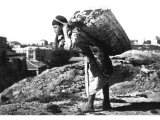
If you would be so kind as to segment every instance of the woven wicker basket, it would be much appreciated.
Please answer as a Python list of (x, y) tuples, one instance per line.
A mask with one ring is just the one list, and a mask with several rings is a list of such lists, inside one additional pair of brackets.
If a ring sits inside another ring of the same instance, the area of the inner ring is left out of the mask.
[(96, 45), (106, 52), (109, 55), (115, 55), (120, 54), (126, 51), (131, 49), (131, 44), (129, 39), (119, 22), (118, 22), (116, 18), (111, 11), (112, 10), (106, 9), (108, 10), (103, 10), (103, 13), (101, 14), (96, 15), (96, 17), (94, 16), (93, 15), (95, 12), (96, 11), (92, 11), (86, 18), (86, 19), (90, 17), (92, 15), (92, 19), (86, 22), (86, 24), (78, 26), (77, 32), (79, 35), (79, 42), (82, 43), (82, 40), (84, 44), (88, 43), (92, 43)]

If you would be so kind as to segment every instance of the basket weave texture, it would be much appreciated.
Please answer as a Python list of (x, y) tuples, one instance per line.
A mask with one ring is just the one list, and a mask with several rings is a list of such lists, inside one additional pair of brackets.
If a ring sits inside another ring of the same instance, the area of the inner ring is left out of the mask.
[(80, 12), (76, 12), (72, 18), (70, 19), (69, 23), (72, 28), (74, 28), (74, 31), (72, 32), (77, 32), (78, 34), (78, 43), (82, 45), (95, 45), (100, 48), (106, 53), (109, 55), (115, 55), (120, 54), (126, 51), (131, 49), (131, 44), (129, 39), (127, 35), (122, 27), (114, 15), (111, 10), (107, 9), (108, 10), (97, 9), (95, 10), (87, 10)]

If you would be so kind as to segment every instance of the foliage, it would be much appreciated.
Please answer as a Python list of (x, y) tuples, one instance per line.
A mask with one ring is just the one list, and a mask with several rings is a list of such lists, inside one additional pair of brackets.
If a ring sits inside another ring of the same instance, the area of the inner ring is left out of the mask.
[(79, 57), (80, 55), (80, 51), (78, 50), (70, 50), (71, 56), (74, 57)]
[(72, 56), (70, 51), (60, 48), (58, 49), (57, 49), (52, 52), (52, 56), (50, 62), (48, 63), (50, 67), (60, 66), (66, 64), (69, 60), (71, 57)]

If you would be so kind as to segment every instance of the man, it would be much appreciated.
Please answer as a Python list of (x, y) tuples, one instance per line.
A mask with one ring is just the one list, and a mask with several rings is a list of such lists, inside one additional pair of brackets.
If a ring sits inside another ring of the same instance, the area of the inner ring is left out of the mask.
[[(98, 51), (96, 54), (94, 53), (93, 46), (88, 45), (82, 42), (81, 43), (78, 41), (82, 41), (79, 39), (83, 39), (76, 33), (76, 28), (73, 30), (71, 35), (68, 34), (69, 31), (67, 19), (64, 17), (59, 15), (57, 16), (56, 16), (52, 23), (56, 36), (54, 40), (55, 48), (59, 47), (63, 47), (68, 50), (76, 46), (79, 47), (86, 57), (85, 58), (85, 80), (86, 92), (88, 97), (88, 101), (84, 107), (82, 108), (82, 112), (90, 112), (94, 111), (94, 104), (95, 96), (98, 91), (102, 89), (103, 91), (104, 100), (103, 101), (103, 110), (107, 110), (112, 108), (111, 107), (109, 99), (109, 85), (108, 81), (113, 72), (113, 68), (112, 63), (108, 55), (105, 54), (105, 52), (97, 47), (96, 47)], [(61, 40), (60, 38), (61, 35)]]
[(69, 31), (68, 24), (67, 24), (68, 22), (66, 18), (62, 16), (58, 15), (59, 16), (56, 16), (52, 23), (54, 30), (55, 34), (56, 34), (53, 42), (54, 46), (54, 48), (64, 47), (65, 49), (69, 50), (71, 48), (72, 44), (70, 37), (68, 33)]

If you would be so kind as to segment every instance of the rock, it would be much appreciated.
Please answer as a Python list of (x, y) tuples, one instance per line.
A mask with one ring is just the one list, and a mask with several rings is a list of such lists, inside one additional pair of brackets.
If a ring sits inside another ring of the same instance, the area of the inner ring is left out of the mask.
[(160, 78), (160, 70), (157, 71), (158, 78)]
[(13, 96), (18, 96), (16, 95), (20, 94), (20, 91), (15, 91), (14, 93), (13, 91)]
[(5, 102), (9, 100), (11, 98), (6, 97), (5, 95), (1, 95), (1, 102)]
[(154, 110), (149, 111), (154, 114), (158, 114), (158, 111), (154, 109)]
[(137, 94), (136, 96), (147, 98), (149, 97), (145, 94)]

